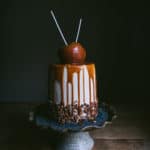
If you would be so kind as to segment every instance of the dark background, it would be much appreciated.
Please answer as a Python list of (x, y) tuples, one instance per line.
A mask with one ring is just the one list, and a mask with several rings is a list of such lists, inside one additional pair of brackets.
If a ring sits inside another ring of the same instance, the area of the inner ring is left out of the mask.
[(142, 1), (120, 1), (102, 0), (82, 1), (78, 0), (74, 1), (68, 0), (47, 0), (43, 1), (37, 0), (6, 0), (0, 3), (1, 11), (1, 19), (0, 30), (1, 34), (0, 53), (0, 102), (33, 102), (38, 101), (42, 102), (47, 101), (48, 93), (48, 64), (58, 62), (57, 53), (58, 48), (64, 45), (50, 14), (50, 10), (53, 9), (61, 26), (68, 41), (72, 42), (75, 38), (77, 25), (81, 16), (83, 18), (83, 22), (79, 39), (80, 43), (87, 49), (88, 61), (92, 61), (96, 64), (97, 74), (97, 78), (99, 89), (99, 95), (100, 99), (114, 103), (136, 103), (145, 102), (146, 105), (150, 98), (148, 82), (148, 76), (149, 64), (148, 62), (149, 58), (146, 52), (150, 50), (149, 42), (150, 30), (150, 17), (149, 8), (150, 6)]

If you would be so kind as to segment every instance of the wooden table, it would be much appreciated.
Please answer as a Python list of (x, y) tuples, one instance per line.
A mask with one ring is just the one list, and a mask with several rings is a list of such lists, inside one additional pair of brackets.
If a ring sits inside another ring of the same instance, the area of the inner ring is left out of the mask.
[[(150, 111), (148, 107), (141, 107), (140, 105), (136, 106), (132, 105), (125, 105), (115, 105), (118, 113), (118, 118), (110, 125), (108, 125), (104, 128), (96, 130), (90, 131), (91, 136), (95, 139), (95, 145), (93, 150), (150, 150), (150, 121), (149, 117)], [(38, 128), (32, 126), (28, 121), (28, 112), (39, 104), (28, 103), (22, 104), (11, 103), (13, 104), (0, 104), (0, 120), (1, 118), (0, 125), (0, 150), (49, 150), (54, 149), (52, 144), (57, 142), (54, 137), (54, 134), (45, 130), (41, 130)]]

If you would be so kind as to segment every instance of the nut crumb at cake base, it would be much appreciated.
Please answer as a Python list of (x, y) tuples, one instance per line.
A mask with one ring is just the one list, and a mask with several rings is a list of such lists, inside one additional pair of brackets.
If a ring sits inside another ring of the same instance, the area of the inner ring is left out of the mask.
[(69, 105), (65, 106), (62, 104), (56, 105), (58, 104), (50, 104), (51, 113), (50, 114), (52, 118), (58, 121), (58, 123), (62, 124), (67, 123), (79, 123), (79, 124), (83, 122), (85, 120), (91, 121), (95, 121), (96, 116), (97, 118), (98, 111), (98, 107), (97, 103), (91, 103), (90, 105), (85, 103), (80, 106), (76, 105), (78, 104), (73, 105)]

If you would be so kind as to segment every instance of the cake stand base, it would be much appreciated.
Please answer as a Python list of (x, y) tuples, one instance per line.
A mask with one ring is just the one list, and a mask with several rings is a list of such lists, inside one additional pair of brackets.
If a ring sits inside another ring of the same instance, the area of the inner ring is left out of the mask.
[[(43, 105), (39, 105), (35, 110), (30, 112), (29, 115), (29, 120), (35, 125), (40, 128), (45, 130), (45, 129), (56, 132), (56, 140), (54, 139), (51, 141), (55, 140), (54, 141), (59, 144), (54, 145), (56, 150), (92, 150), (92, 149), (94, 145), (94, 141), (90, 135), (88, 131), (92, 129), (98, 129), (104, 127), (105, 127), (106, 124), (111, 123), (114, 118), (116, 118), (116, 112), (114, 108), (104, 103), (102, 105), (101, 103), (99, 110), (98, 109), (98, 114), (94, 122), (86, 120), (82, 122), (82, 124), (73, 123), (69, 123), (61, 124), (49, 117), (49, 109), (48, 105), (44, 104)], [(52, 144), (54, 144), (53, 141)]]
[(94, 145), (94, 141), (91, 136), (90, 136), (88, 132), (67, 132), (63, 134), (60, 140), (60, 145), (59, 143), (58, 147), (55, 148), (58, 150), (92, 150), (92, 149)]

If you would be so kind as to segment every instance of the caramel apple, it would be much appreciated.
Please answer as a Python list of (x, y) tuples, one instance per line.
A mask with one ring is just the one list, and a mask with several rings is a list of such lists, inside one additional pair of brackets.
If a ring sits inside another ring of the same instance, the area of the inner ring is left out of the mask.
[(65, 64), (63, 63), (68, 64), (83, 64), (85, 60), (86, 56), (86, 52), (85, 50), (80, 43), (74, 42), (72, 42), (72, 43), (66, 46), (62, 49), (59, 50), (59, 55), (61, 62), (61, 63)]

